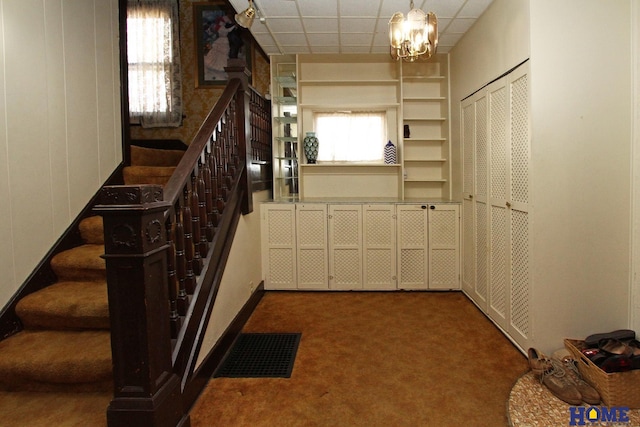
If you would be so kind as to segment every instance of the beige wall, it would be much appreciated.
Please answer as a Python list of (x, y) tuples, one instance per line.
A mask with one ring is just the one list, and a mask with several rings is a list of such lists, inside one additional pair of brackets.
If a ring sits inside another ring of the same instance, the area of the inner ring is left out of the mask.
[(204, 341), (198, 357), (197, 365), (201, 363), (248, 300), (255, 289), (262, 281), (260, 228), (261, 224), (260, 203), (270, 198), (270, 190), (253, 194), (254, 211), (250, 214), (241, 217), (214, 307), (205, 335)]
[[(457, 166), (455, 198), (461, 198), (460, 135), (460, 100), (526, 58), (530, 57), (531, 115), (531, 204), (532, 214), (530, 271), (532, 275), (532, 292), (530, 302), (532, 321), (531, 335), (533, 345), (548, 353), (562, 346), (563, 337), (579, 338), (591, 333), (629, 326), (631, 231), (631, 197), (632, 97), (633, 89), (631, 0), (616, 0), (604, 3), (598, 0), (496, 0), (451, 53), (452, 95), (452, 138)], [(592, 35), (601, 29), (601, 38)]]
[[(182, 71), (184, 111), (185, 118), (182, 126), (174, 128), (144, 129), (138, 126), (132, 126), (131, 135), (133, 139), (178, 139), (189, 145), (196, 133), (209, 112), (213, 107), (222, 93), (224, 86), (206, 87), (196, 88), (197, 77), (194, 35), (193, 2), (188, 0), (180, 0), (180, 13), (181, 61)], [(253, 87), (263, 95), (268, 92), (270, 80), (269, 61), (256, 51), (253, 57), (252, 71)]]
[[(535, 341), (544, 349), (560, 346), (562, 336), (575, 337), (629, 326), (631, 209), (632, 73), (631, 0), (615, 0), (604, 2), (597, 0), (534, 0), (530, 4), (531, 16), (532, 155), (534, 212), (533, 247), (535, 258), (532, 271), (534, 286), (533, 305), (537, 331)], [(599, 29), (605, 29), (601, 37), (592, 37)]]
[(0, 272), (0, 306), (4, 306), (53, 244), (122, 160), (119, 86), (118, 17), (118, 0), (62, 0), (57, 2), (36, 0), (1, 0), (0, 5), (0, 201)]

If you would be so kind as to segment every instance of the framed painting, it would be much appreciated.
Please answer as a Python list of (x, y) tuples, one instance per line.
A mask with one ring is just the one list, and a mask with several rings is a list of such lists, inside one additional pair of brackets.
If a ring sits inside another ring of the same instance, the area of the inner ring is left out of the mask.
[(247, 30), (239, 26), (234, 20), (235, 10), (223, 1), (214, 1), (203, 3), (193, 3), (195, 53), (197, 66), (196, 87), (205, 87), (227, 84), (228, 76), (224, 69), (227, 65), (229, 58), (237, 58), (244, 59), (249, 70), (251, 69), (252, 55), (251, 37)]

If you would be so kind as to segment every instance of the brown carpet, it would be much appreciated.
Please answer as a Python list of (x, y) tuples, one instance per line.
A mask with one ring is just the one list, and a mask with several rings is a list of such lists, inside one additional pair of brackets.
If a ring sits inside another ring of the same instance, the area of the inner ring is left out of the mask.
[(191, 411), (192, 427), (232, 426), (507, 426), (506, 403), (513, 384), (528, 368), (527, 360), (464, 295), (458, 292), (442, 293), (397, 292), (391, 293), (352, 292), (334, 293), (294, 292), (269, 292), (263, 299), (245, 327), (244, 332), (301, 332), (302, 336), (291, 378), (244, 379), (228, 378), (212, 378)]

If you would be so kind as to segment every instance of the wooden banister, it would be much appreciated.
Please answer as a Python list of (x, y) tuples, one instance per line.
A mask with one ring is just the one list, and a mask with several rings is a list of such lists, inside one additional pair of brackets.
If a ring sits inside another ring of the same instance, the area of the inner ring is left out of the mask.
[[(95, 211), (103, 216), (105, 232), (105, 253), (111, 322), (114, 375), (114, 397), (107, 411), (108, 426), (188, 426), (189, 418), (181, 397), (192, 376), (240, 216), (252, 212), (252, 182), (250, 166), (259, 157), (269, 155), (262, 146), (258, 151), (251, 148), (254, 134), (270, 134), (270, 120), (252, 104), (267, 106), (267, 102), (257, 102), (247, 83), (243, 67), (227, 67), (230, 79), (221, 96), (194, 138), (165, 186), (147, 185), (105, 187)], [(261, 120), (252, 120), (252, 114), (261, 115)]]

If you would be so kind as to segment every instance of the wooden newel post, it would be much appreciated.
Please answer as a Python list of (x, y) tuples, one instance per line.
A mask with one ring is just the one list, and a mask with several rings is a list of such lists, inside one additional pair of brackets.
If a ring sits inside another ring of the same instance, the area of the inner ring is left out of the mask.
[(241, 178), (241, 184), (244, 190), (242, 205), (242, 213), (247, 214), (253, 212), (251, 167), (252, 163), (251, 158), (251, 142), (250, 109), (249, 80), (251, 73), (246, 67), (245, 61), (241, 59), (228, 59), (228, 66), (224, 68), (228, 75), (229, 79), (236, 78), (240, 79), (242, 83), (241, 88), (236, 98), (236, 110), (238, 127), (239, 151), (239, 159), (245, 163)]
[(162, 187), (153, 185), (103, 187), (100, 202), (94, 210), (104, 218), (105, 254), (111, 327), (111, 337), (114, 379), (114, 397), (107, 410), (108, 427), (150, 426), (159, 427), (189, 426), (189, 418), (183, 411), (179, 376), (173, 373), (172, 364), (168, 289), (167, 248), (164, 214), (171, 204), (163, 201)]

